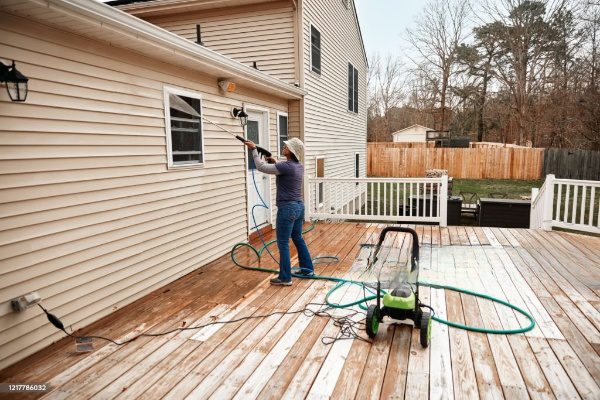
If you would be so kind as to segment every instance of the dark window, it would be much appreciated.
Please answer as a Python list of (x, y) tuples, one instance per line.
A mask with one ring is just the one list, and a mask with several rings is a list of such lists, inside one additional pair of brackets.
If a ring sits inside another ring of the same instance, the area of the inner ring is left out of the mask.
[(360, 177), (359, 158), (359, 153), (355, 154), (355, 177), (358, 178)]
[(358, 72), (356, 68), (352, 64), (348, 63), (348, 110), (352, 112), (358, 113)]
[(311, 70), (320, 74), (321, 72), (321, 38), (320, 33), (315, 27), (311, 25)]
[(279, 150), (281, 156), (282, 154), (283, 147), (284, 145), (284, 141), (288, 140), (288, 117), (285, 115), (279, 115), (278, 118), (278, 125), (279, 133), (278, 131), (279, 143)]
[(194, 164), (198, 164), (203, 163), (202, 143), (203, 139), (202, 135), (201, 112), (201, 103), (200, 99), (172, 93), (169, 93), (169, 100), (170, 133), (171, 137), (171, 161), (173, 165)]
[[(255, 120), (248, 120), (246, 128), (247, 139), (252, 141), (259, 144), (259, 122)], [(249, 148), (247, 151), (248, 163), (248, 170), (255, 169), (256, 168), (252, 154), (252, 152)]]

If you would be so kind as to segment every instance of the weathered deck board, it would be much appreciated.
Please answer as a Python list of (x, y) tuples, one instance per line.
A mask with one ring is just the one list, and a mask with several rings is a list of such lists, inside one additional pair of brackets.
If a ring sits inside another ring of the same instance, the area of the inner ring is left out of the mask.
[[(320, 338), (338, 335), (339, 329), (329, 319), (300, 314), (278, 314), (152, 338), (141, 338), (123, 347), (99, 342), (96, 351), (86, 355), (73, 355), (71, 340), (65, 339), (0, 372), (1, 382), (48, 382), (54, 387), (48, 398), (144, 399), (169, 398), (257, 398), (288, 399), (469, 398), (495, 399), (534, 398), (600, 398), (600, 252), (600, 238), (566, 233), (494, 228), (421, 226), (405, 225), (416, 228), (421, 244), (420, 279), (463, 287), (505, 299), (531, 312), (538, 324), (535, 330), (525, 334), (506, 336), (463, 331), (434, 322), (431, 346), (421, 349), (418, 329), (386, 319), (373, 343), (346, 339), (328, 346)], [(333, 286), (331, 282), (295, 279), (293, 287), (270, 287), (267, 282), (271, 275), (235, 268), (227, 255), (78, 332), (82, 334), (98, 334), (123, 340), (142, 332), (155, 332), (217, 320), (226, 320), (302, 309), (307, 302), (322, 302), (327, 291)], [(408, 260), (412, 244), (407, 235), (389, 234), (380, 254), (386, 261), (367, 271), (365, 267), (373, 247), (360, 248), (360, 244), (375, 244), (383, 224), (321, 223), (305, 237), (313, 256), (337, 255), (341, 261), (335, 265), (315, 265), (319, 274), (375, 282), (382, 267), (382, 275), (389, 274)], [(434, 307), (437, 317), (495, 329), (514, 328), (527, 322), (522, 316), (503, 306), (469, 296), (420, 286), (421, 301)], [(353, 301), (363, 290), (349, 286), (340, 291), (337, 301)], [(276, 269), (276, 263), (265, 254), (261, 266)], [(252, 253), (241, 249), (238, 259), (251, 262)], [(43, 394), (25, 394), (11, 398), (37, 399)], [(292, 248), (293, 264), (298, 257)]]

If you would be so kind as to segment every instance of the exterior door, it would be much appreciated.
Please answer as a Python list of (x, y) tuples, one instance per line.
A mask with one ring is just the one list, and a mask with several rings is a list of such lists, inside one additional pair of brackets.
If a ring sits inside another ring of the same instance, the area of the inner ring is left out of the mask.
[[(269, 183), (269, 177), (256, 169), (250, 150), (248, 150), (247, 154), (248, 216), (249, 225), (251, 234), (255, 229), (255, 227), (261, 228), (269, 223), (269, 218), (270, 214), (269, 209), (259, 206), (264, 203), (270, 208)], [(267, 148), (268, 134), (266, 123), (266, 113), (256, 112), (248, 112), (248, 122), (246, 128), (247, 139), (251, 140), (261, 147)]]

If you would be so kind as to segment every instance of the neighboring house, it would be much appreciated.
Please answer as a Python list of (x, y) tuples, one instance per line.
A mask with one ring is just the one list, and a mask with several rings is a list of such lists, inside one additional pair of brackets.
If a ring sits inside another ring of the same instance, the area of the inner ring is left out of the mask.
[(417, 124), (411, 126), (392, 133), (393, 137), (393, 142), (426, 142), (426, 131), (433, 131), (433, 129)]
[[(306, 90), (303, 100), (290, 102), (289, 125), (289, 136), (299, 136), (306, 144), (306, 176), (343, 177), (366, 177), (366, 80), (367, 60), (353, 0), (320, 1), (316, 0), (224, 0), (217, 2), (213, 0), (119, 0), (109, 3), (125, 11), (193, 41), (200, 41), (207, 47), (249, 66), (255, 65), (260, 70)], [(305, 193), (305, 197), (317, 201), (315, 193)]]
[[(274, 29), (289, 23), (293, 32), (303, 32), (294, 36), (293, 67), (276, 67), (277, 55), (258, 60), (259, 70), (220, 53), (237, 46), (236, 38), (215, 51), (106, 5), (92, 0), (3, 0), (0, 4), (0, 58), (6, 64), (15, 59), (17, 68), (29, 78), (29, 95), (24, 103), (11, 102), (5, 89), (0, 87), (0, 283), (0, 370), (64, 336), (51, 325), (37, 307), (15, 314), (10, 307), (10, 299), (37, 290), (44, 304), (74, 331), (103, 317), (226, 253), (236, 243), (248, 239), (251, 223), (248, 210), (256, 200), (246, 153), (240, 142), (204, 119), (210, 120), (239, 135), (244, 132), (231, 110), (244, 106), (250, 116), (245, 133), (273, 151), (279, 151), (281, 136), (298, 136), (307, 143), (307, 171), (314, 176), (317, 156), (323, 156), (325, 176), (354, 176), (356, 155), (361, 176), (365, 175), (364, 158), (366, 135), (365, 84), (365, 59), (353, 5), (338, 0), (318, 9), (309, 1), (222, 1), (218, 4), (245, 4), (234, 9), (256, 8), (254, 17), (241, 17), (241, 24), (280, 8), (291, 10), (283, 23), (268, 23)], [(315, 56), (321, 56), (321, 73), (311, 72), (311, 45)], [(260, 190), (273, 193), (274, 181), (258, 176)], [(319, 41), (310, 42), (311, 23), (321, 28)], [(234, 92), (223, 91), (219, 81), (236, 83)], [(210, 10), (213, 16), (225, 14), (225, 10)], [(267, 212), (262, 216), (267, 224), (273, 216)], [(347, 90), (358, 87), (358, 98)], [(262, 43), (255, 53), (269, 48)], [(245, 28), (247, 36), (258, 28)], [(288, 40), (274, 37), (272, 44)], [(273, 196), (265, 196), (271, 206)]]

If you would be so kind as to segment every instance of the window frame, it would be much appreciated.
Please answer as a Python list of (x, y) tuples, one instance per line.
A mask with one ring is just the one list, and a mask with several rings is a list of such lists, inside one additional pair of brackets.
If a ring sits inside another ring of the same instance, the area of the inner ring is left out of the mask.
[(285, 140), (289, 140), (290, 136), (289, 135), (289, 115), (287, 112), (277, 111), (276, 116), (277, 114), (277, 122), (276, 126), (277, 132), (277, 153), (279, 157), (283, 157), (282, 151), (282, 147), (280, 143), (280, 116), (284, 116), (286, 117), (287, 125), (287, 139)]
[[(321, 76), (323, 68), (323, 60), (322, 53), (323, 46), (321, 30), (313, 23), (310, 23), (309, 36), (309, 60), (310, 72), (315, 74)], [(312, 47), (313, 49), (312, 38), (312, 33), (313, 29), (318, 32), (319, 36), (319, 47), (320, 65), (318, 71), (313, 68), (313, 55)]]
[(163, 88), (164, 99), (163, 103), (165, 118), (165, 129), (167, 152), (167, 169), (177, 169), (202, 168), (206, 165), (205, 140), (203, 118), (200, 118), (200, 135), (201, 147), (200, 151), (202, 162), (174, 163), (173, 158), (172, 140), (171, 123), (171, 119), (169, 94), (173, 94), (198, 99), (200, 103), (199, 115), (203, 116), (203, 101), (202, 94), (188, 89), (165, 85)]
[[(349, 60), (347, 63), (347, 89), (346, 106), (348, 112), (351, 113), (358, 114), (358, 70)], [(349, 106), (348, 101), (350, 98), (350, 92), (351, 88), (353, 92), (352, 103), (352, 110)], [(351, 67), (353, 72), (352, 77), (352, 88), (350, 87), (349, 82), (350, 77), (349, 72), (350, 68)]]

